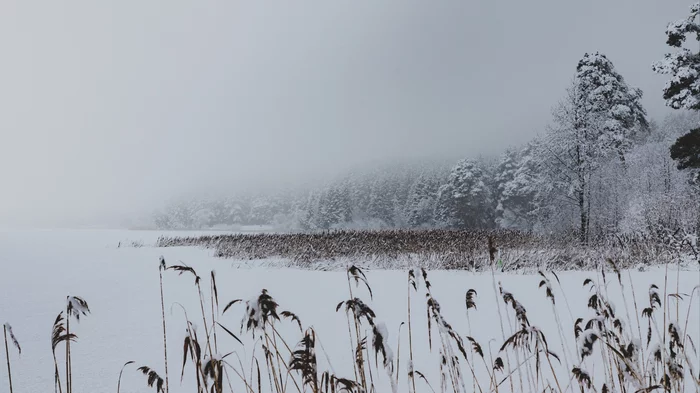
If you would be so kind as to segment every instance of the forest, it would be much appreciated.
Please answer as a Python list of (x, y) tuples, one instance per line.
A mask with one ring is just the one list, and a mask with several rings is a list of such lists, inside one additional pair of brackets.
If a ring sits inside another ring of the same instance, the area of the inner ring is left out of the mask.
[[(609, 154), (591, 158), (582, 166), (581, 181), (576, 170), (579, 166), (569, 153), (576, 150), (576, 135), (564, 134), (560, 128), (554, 128), (524, 146), (510, 148), (497, 159), (490, 158), (464, 159), (450, 167), (443, 164), (388, 165), (374, 170), (343, 175), (321, 186), (304, 190), (284, 190), (260, 194), (242, 194), (219, 198), (182, 200), (173, 202), (154, 214), (154, 223), (160, 229), (193, 229), (255, 225), (270, 225), (279, 230), (369, 229), (400, 228), (514, 229), (550, 233), (571, 233), (584, 229), (586, 236), (600, 236), (612, 233), (648, 232), (663, 228), (682, 228), (693, 233), (698, 224), (698, 192), (694, 171), (677, 169), (677, 164), (670, 156), (669, 149), (675, 140), (700, 121), (700, 115), (684, 112), (670, 115), (660, 123), (651, 121), (627, 142), (623, 155)], [(583, 210), (585, 222), (580, 219)]]
[(464, 159), (454, 162), (415, 162), (380, 165), (348, 172), (314, 186), (255, 193), (240, 192), (220, 197), (175, 199), (153, 214), (153, 224), (161, 229), (233, 228), (250, 225), (268, 226), (279, 231), (311, 231), (335, 229), (435, 228), (472, 229), (506, 229), (576, 237), (583, 243), (615, 234), (648, 233), (664, 230), (696, 233), (699, 225), (697, 126), (700, 122), (697, 78), (700, 60), (696, 54), (682, 47), (686, 35), (698, 31), (698, 25), (693, 22), (699, 11), (694, 6), (689, 17), (669, 25), (666, 44), (678, 50), (652, 66), (653, 71), (671, 76), (663, 93), (667, 105), (677, 110), (663, 119), (650, 119), (641, 102), (643, 92), (629, 84), (616, 69), (611, 58), (601, 53), (586, 53), (573, 68), (571, 84), (553, 107), (550, 124), (525, 145), (508, 147), (499, 157), (484, 156)]

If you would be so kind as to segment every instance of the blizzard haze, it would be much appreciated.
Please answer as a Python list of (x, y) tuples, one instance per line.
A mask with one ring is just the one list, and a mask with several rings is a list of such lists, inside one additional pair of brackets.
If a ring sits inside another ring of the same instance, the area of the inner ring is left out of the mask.
[(0, 7), (0, 130), (3, 139), (0, 145), (0, 225), (53, 225), (104, 224), (163, 203), (168, 197), (184, 193), (286, 184), (331, 174), (362, 163), (399, 159), (459, 157), (498, 153), (509, 145), (523, 142), (542, 130), (550, 119), (550, 109), (562, 96), (584, 52), (605, 52), (630, 84), (645, 90), (644, 103), (652, 119), (668, 113), (661, 96), (665, 77), (653, 74), (650, 65), (667, 53), (664, 31), (668, 22), (684, 17), (692, 2), (677, 0), (592, 1), (575, 3), (558, 0), (507, 1), (423, 0), (266, 2), (262, 1), (68, 1), (5, 0)]

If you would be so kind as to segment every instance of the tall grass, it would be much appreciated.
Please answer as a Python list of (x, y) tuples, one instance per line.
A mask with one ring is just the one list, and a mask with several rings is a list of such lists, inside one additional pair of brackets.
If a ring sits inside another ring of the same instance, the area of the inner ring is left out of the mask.
[(78, 337), (70, 332), (70, 322), (72, 317), (78, 322), (81, 316), (86, 316), (90, 311), (88, 304), (85, 300), (80, 297), (74, 296), (67, 296), (66, 308), (65, 331), (66, 336), (64, 340), (65, 344), (65, 353), (66, 393), (72, 393), (73, 384), (72, 383), (72, 360), (70, 346), (70, 344)]
[(129, 361), (125, 362), (120, 371), (117, 386), (117, 393), (120, 393), (121, 385), (121, 381), (124, 369), (129, 365), (135, 363), (134, 361)]
[[(698, 304), (699, 285), (688, 294), (668, 286), (668, 271), (661, 287), (652, 284), (644, 297), (635, 296), (631, 280), (611, 259), (592, 272), (597, 277), (585, 279), (581, 284), (590, 293), (585, 303), (574, 309), (582, 317), (576, 318), (556, 273), (541, 271), (538, 283), (543, 297), (533, 306), (552, 311), (560, 347), (550, 347), (550, 339), (531, 317), (523, 303), (496, 279), (496, 248), (490, 241), (488, 251), (494, 300), (499, 320), (479, 321), (499, 331), (501, 338), (495, 347), (478, 341), (471, 332), (472, 321), (479, 317), (483, 295), (470, 288), (463, 297), (468, 330), (460, 332), (449, 322), (455, 315), (446, 315), (435, 292), (427, 270), (418, 267), (408, 271), (406, 316), (407, 328), (403, 337), (399, 325), (396, 347), (392, 348), (389, 330), (372, 307), (375, 292), (364, 270), (354, 265), (346, 268), (347, 299), (340, 299), (334, 312), (346, 314), (348, 340), (347, 359), (330, 358), (320, 342), (339, 339), (333, 335), (325, 337), (312, 326), (305, 326), (295, 312), (287, 309), (265, 288), (248, 300), (232, 299), (220, 311), (216, 276), (212, 272), (207, 284), (193, 268), (183, 263), (169, 266), (160, 260), (161, 315), (163, 319), (164, 351), (168, 333), (165, 327), (165, 300), (162, 293), (163, 281), (170, 278), (163, 272), (170, 271), (191, 277), (199, 306), (192, 320), (186, 308), (178, 304), (184, 317), (180, 326), (185, 332), (180, 380), (188, 379), (196, 383), (196, 393), (243, 392), (247, 393), (424, 392), (559, 392), (663, 392), (687, 393), (700, 391), (700, 382), (697, 340), (687, 330)], [(71, 343), (78, 340), (69, 323), (90, 312), (86, 300), (76, 297), (68, 297), (65, 313), (60, 312), (53, 324), (52, 339), (56, 391), (72, 393)], [(146, 385), (160, 393), (168, 391), (167, 370), (164, 378), (151, 366), (141, 366), (136, 370), (146, 377)], [(65, 391), (62, 386), (56, 351), (65, 344)], [(622, 292), (623, 304), (616, 307), (610, 299), (610, 283), (615, 281)], [(337, 373), (331, 362), (349, 360), (353, 364), (350, 376)], [(239, 329), (226, 326), (221, 316), (237, 314), (241, 317)], [(562, 318), (554, 305), (563, 297), (572, 318)], [(401, 369), (401, 340), (408, 340), (407, 364)], [(416, 315), (425, 315), (426, 330), (416, 328)], [(8, 374), (10, 370), (7, 334), (16, 343), (13, 333), (5, 327)], [(433, 355), (416, 352), (416, 344), (421, 342)], [(119, 392), (125, 367), (134, 362), (129, 360), (120, 370), (117, 388)], [(234, 340), (217, 340), (217, 330)], [(332, 318), (334, 310), (315, 310)], [(427, 359), (437, 359), (431, 367)], [(220, 350), (227, 342), (234, 345)]]
[(165, 372), (165, 392), (169, 393), (168, 357), (167, 352), (167, 334), (165, 312), (165, 303), (163, 289), (163, 271), (167, 268), (165, 260), (163, 256), (161, 256), (159, 262), (159, 286), (160, 290), (161, 312), (163, 335), (164, 364)]
[(577, 236), (546, 236), (528, 232), (505, 230), (453, 230), (431, 229), (427, 230), (342, 230), (311, 233), (271, 233), (211, 235), (191, 237), (160, 237), (156, 243), (157, 247), (196, 246), (213, 249), (216, 256), (238, 260), (282, 259), (283, 265), (305, 268), (327, 268), (329, 261), (348, 259), (352, 261), (363, 260), (376, 267), (408, 270), (413, 266), (404, 262), (420, 261), (422, 267), (483, 271), (488, 272), (490, 257), (488, 250), (484, 246), (490, 238), (499, 245), (499, 261), (505, 261), (500, 270), (528, 270), (535, 273), (539, 270), (590, 270), (598, 268), (599, 262), (609, 258), (614, 259), (618, 266), (626, 268), (681, 261), (676, 257), (679, 250), (691, 250), (688, 256), (694, 260), (699, 253), (694, 246), (690, 235), (662, 230), (652, 234), (643, 233), (620, 236), (616, 235), (591, 240), (588, 246), (582, 246)]
[[(405, 384), (401, 383), (399, 361), (389, 344), (388, 331), (370, 305), (374, 293), (365, 272), (356, 266), (349, 266), (346, 271), (348, 298), (337, 305), (336, 311), (343, 310), (347, 319), (349, 340), (354, 372), (351, 377), (337, 375), (334, 370), (319, 370), (319, 333), (312, 327), (304, 328), (298, 317), (292, 311), (281, 311), (278, 301), (265, 289), (247, 303), (238, 298), (227, 303), (223, 313), (232, 312), (236, 305), (244, 305), (240, 331), (254, 337), (250, 369), (227, 360), (233, 352), (223, 355), (212, 352), (214, 345), (213, 326), (220, 326), (241, 345), (240, 337), (219, 322), (214, 278), (208, 301), (213, 305), (210, 323), (203, 311), (205, 302), (199, 277), (193, 269), (183, 264), (172, 266), (167, 269), (194, 275), (202, 320), (207, 327), (200, 336), (186, 316), (185, 358), (190, 359), (192, 374), (200, 392), (234, 392), (233, 385), (242, 386), (245, 392), (373, 392), (384, 391), (497, 392), (501, 391), (540, 392), (690, 392), (700, 390), (700, 376), (695, 375), (697, 353), (692, 335), (685, 333), (692, 308), (697, 306), (696, 289), (690, 294), (671, 293), (663, 297), (664, 290), (653, 284), (649, 289), (649, 299), (642, 301), (629, 292), (624, 295), (623, 307), (617, 310), (608, 297), (608, 282), (612, 272), (622, 291), (628, 290), (617, 264), (610, 261), (598, 271), (599, 280), (587, 279), (581, 284), (592, 293), (584, 306), (594, 314), (591, 318), (577, 318), (568, 336), (555, 306), (557, 295), (549, 276), (559, 280), (555, 272), (540, 272), (543, 305), (550, 304), (561, 343), (560, 352), (551, 347), (544, 332), (531, 321), (524, 305), (492, 276), (501, 320), (503, 340), (494, 351), (478, 342), (470, 333), (458, 333), (449, 322), (433, 292), (428, 272), (420, 268), (408, 272), (407, 338), (409, 347)], [(427, 326), (425, 339), (431, 352), (438, 353), (437, 378), (432, 380), (414, 365), (413, 342), (416, 338), (412, 318), (411, 299), (414, 292), (424, 294)], [(637, 308), (628, 309), (628, 296), (633, 296), (635, 304), (649, 304), (639, 312), (649, 326), (644, 343), (639, 340), (641, 330), (632, 327)], [(297, 326), (301, 335), (297, 345), (291, 346), (278, 328), (281, 323), (291, 323)], [(465, 297), (465, 312), (478, 315), (476, 290), (467, 290)], [(676, 312), (681, 301), (687, 301), (685, 313)], [(570, 352), (567, 345), (574, 342), (577, 349), (576, 355)], [(663, 318), (672, 311), (682, 319)], [(597, 372), (588, 371), (594, 365), (599, 365)], [(641, 354), (645, 352), (652, 354), (648, 360)]]
[(21, 353), (21, 348), (17, 339), (14, 334), (11, 326), (9, 323), (5, 323), (3, 326), (4, 339), (7, 370), (8, 374), (9, 392), (13, 393), (13, 391), (11, 365), (10, 355), (8, 341), (8, 333), (12, 342), (12, 343), (17, 350), (20, 355)]

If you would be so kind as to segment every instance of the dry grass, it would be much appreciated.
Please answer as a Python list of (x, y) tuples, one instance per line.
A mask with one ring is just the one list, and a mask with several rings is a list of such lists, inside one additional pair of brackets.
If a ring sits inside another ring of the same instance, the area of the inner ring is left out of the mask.
[[(443, 313), (439, 302), (432, 294), (428, 272), (423, 269), (408, 271), (408, 296), (424, 295), (428, 326), (426, 339), (431, 351), (439, 354), (439, 379), (430, 381), (422, 371), (414, 369), (412, 360), (404, 377), (400, 375), (399, 356), (395, 357), (387, 339), (387, 332), (368, 302), (373, 296), (371, 285), (362, 269), (353, 265), (347, 268), (348, 299), (337, 304), (336, 312), (343, 311), (347, 318), (350, 342), (349, 353), (353, 360), (354, 371), (352, 376), (337, 376), (330, 370), (319, 370), (318, 333), (311, 327), (306, 328), (293, 312), (281, 311), (278, 302), (264, 289), (256, 299), (246, 302), (240, 330), (258, 337), (263, 353), (254, 357), (255, 371), (247, 375), (244, 370), (220, 359), (206, 363), (208, 340), (191, 337), (196, 349), (190, 351), (197, 374), (202, 376), (202, 390), (228, 391), (222, 381), (223, 370), (229, 370), (243, 382), (249, 392), (374, 392), (381, 386), (392, 391), (496, 392), (500, 390), (524, 392), (565, 392), (569, 391), (616, 392), (649, 392), (653, 391), (684, 392), (700, 389), (700, 376), (695, 376), (697, 354), (691, 336), (684, 333), (692, 307), (697, 307), (696, 291), (689, 295), (673, 293), (663, 298), (656, 284), (649, 287), (649, 299), (638, 302), (649, 305), (641, 310), (624, 310), (624, 316), (617, 313), (607, 296), (608, 279), (616, 280), (625, 291), (625, 281), (617, 264), (610, 261), (599, 271), (602, 283), (588, 278), (582, 284), (592, 292), (584, 306), (595, 314), (592, 318), (579, 318), (568, 336), (559, 325), (558, 332), (563, 340), (560, 353), (549, 347), (547, 336), (528, 317), (526, 308), (494, 278), (496, 293), (503, 303), (501, 318), (504, 331), (504, 340), (495, 352), (490, 351), (470, 335), (455, 330)], [(543, 301), (552, 305), (558, 301), (553, 283), (560, 282), (555, 273), (540, 272)], [(292, 349), (276, 328), (285, 319), (298, 326), (302, 338)], [(664, 316), (676, 310), (665, 299), (687, 300), (686, 320), (677, 310), (677, 322), (667, 322)], [(626, 330), (632, 325), (631, 314), (638, 314), (646, 319), (649, 329), (642, 342), (639, 331)], [(586, 358), (599, 355), (604, 363), (604, 374), (595, 376), (588, 371)], [(470, 288), (464, 295), (466, 313), (478, 313), (478, 294)], [(409, 359), (413, 358), (414, 335), (409, 308), (408, 319)], [(577, 354), (568, 353), (563, 343), (576, 340)], [(227, 304), (225, 311), (242, 302), (237, 298)], [(644, 359), (643, 352), (652, 352), (653, 358)], [(495, 253), (489, 263), (496, 266)]]
[[(552, 348), (545, 334), (529, 316), (526, 307), (491, 274), (500, 322), (490, 321), (483, 323), (500, 324), (502, 339), (494, 349), (476, 340), (469, 331), (461, 332), (454, 328), (434, 294), (428, 271), (418, 267), (407, 272), (408, 306), (407, 310), (408, 366), (402, 371), (400, 364), (401, 339), (397, 344), (395, 357), (387, 331), (370, 305), (373, 295), (371, 283), (362, 268), (352, 265), (346, 268), (347, 298), (338, 303), (335, 311), (346, 315), (350, 343), (347, 354), (352, 359), (353, 370), (351, 375), (337, 375), (320, 343), (319, 331), (305, 325), (293, 311), (287, 310), (264, 288), (252, 300), (233, 299), (220, 311), (216, 275), (210, 273), (209, 288), (193, 268), (183, 263), (167, 266), (162, 259), (159, 266), (161, 281), (170, 279), (166, 272), (176, 272), (191, 278), (200, 304), (197, 319), (198, 330), (185, 308), (183, 326), (187, 333), (183, 343), (183, 361), (179, 379), (190, 378), (196, 382), (197, 393), (245, 392), (250, 393), (310, 392), (314, 393), (399, 391), (464, 392), (646, 392), (659, 391), (683, 393), (700, 391), (699, 359), (696, 344), (687, 331), (691, 310), (698, 306), (698, 286), (688, 295), (668, 287), (668, 271), (661, 286), (650, 285), (647, 298), (634, 298), (634, 309), (627, 309), (627, 303), (617, 309), (608, 298), (608, 283), (616, 281), (626, 296), (633, 296), (632, 280), (626, 280), (618, 264), (610, 260), (593, 272), (599, 276), (581, 282), (590, 292), (589, 298), (578, 309), (579, 315), (592, 314), (578, 319), (568, 332), (563, 329), (554, 304), (563, 300), (572, 312), (556, 273), (540, 271), (541, 303), (552, 307), (562, 348)], [(53, 326), (52, 343), (57, 391), (71, 392), (70, 344), (78, 339), (70, 329), (70, 322), (90, 312), (86, 300), (68, 296), (66, 311), (58, 314)], [(217, 330), (234, 338), (239, 345), (244, 345), (233, 329), (222, 324), (221, 316), (237, 312), (241, 315), (240, 334), (252, 335), (254, 348), (246, 348), (251, 360), (248, 368), (232, 361), (237, 348), (228, 348), (231, 352), (219, 352)], [(414, 347), (416, 340), (424, 340), (431, 352), (437, 354), (436, 375), (414, 368)], [(417, 335), (412, 320), (411, 297), (424, 297), (427, 335)], [(155, 367), (143, 366), (136, 370), (146, 376), (146, 385), (161, 393), (167, 391), (167, 382)], [(463, 295), (466, 318), (478, 317), (480, 295), (468, 288)], [(56, 353), (61, 343), (66, 346), (65, 380), (62, 387)], [(290, 324), (300, 335), (295, 344), (279, 332), (281, 324)], [(498, 263), (494, 242), (489, 242), (487, 265), (493, 274)], [(119, 392), (124, 368), (134, 362), (129, 360), (121, 369), (116, 387)], [(319, 356), (325, 356), (330, 370), (320, 369)], [(576, 353), (570, 353), (566, 344), (576, 342)], [(597, 373), (588, 369), (594, 356)], [(634, 329), (635, 321), (641, 321), (642, 328)], [(334, 310), (317, 310), (331, 314)]]
[[(487, 271), (491, 268), (487, 262), (495, 258), (498, 270), (524, 270), (534, 272), (541, 270), (586, 270), (599, 269), (607, 258), (612, 258), (620, 268), (668, 263), (676, 261), (678, 253), (696, 257), (697, 252), (689, 237), (677, 232), (660, 231), (654, 235), (614, 236), (598, 239), (583, 247), (574, 236), (553, 238), (524, 232), (500, 230), (490, 231), (434, 230), (385, 230), (381, 231), (331, 231), (319, 233), (279, 234), (233, 234), (190, 237), (161, 237), (155, 244), (159, 247), (195, 246), (213, 249), (217, 257), (241, 260), (259, 260), (282, 259), (285, 265), (304, 268), (323, 268), (343, 266), (363, 262), (374, 268), (386, 268), (399, 269), (417, 265), (429, 268)], [(489, 239), (498, 245), (498, 249), (484, 248)]]
[(11, 365), (10, 355), (8, 341), (8, 333), (12, 343), (17, 350), (20, 355), (21, 353), (21, 348), (19, 342), (15, 336), (11, 326), (8, 322), (3, 325), (4, 341), (6, 358), (6, 362), (8, 374), (9, 392), (13, 393), (13, 391)]

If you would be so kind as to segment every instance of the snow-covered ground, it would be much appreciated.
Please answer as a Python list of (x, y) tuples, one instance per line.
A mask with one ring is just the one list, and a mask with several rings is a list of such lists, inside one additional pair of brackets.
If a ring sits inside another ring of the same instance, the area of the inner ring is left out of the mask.
[[(212, 258), (209, 251), (195, 248), (154, 248), (149, 246), (163, 232), (95, 230), (91, 231), (0, 231), (0, 322), (10, 322), (22, 347), (21, 357), (11, 351), (14, 392), (51, 392), (54, 388), (54, 371), (50, 340), (52, 324), (57, 314), (64, 309), (67, 295), (82, 296), (89, 304), (92, 313), (71, 327), (80, 338), (72, 347), (74, 393), (115, 392), (120, 368), (127, 360), (137, 362), (125, 370), (121, 392), (150, 392), (144, 376), (137, 373), (134, 366), (148, 365), (163, 375), (158, 260), (162, 254), (169, 265), (183, 262), (195, 268), (202, 277), (203, 290), (208, 300), (209, 270), (216, 270), (221, 309), (231, 299), (256, 297), (264, 287), (284, 309), (296, 313), (305, 327), (314, 327), (331, 363), (319, 354), (319, 370), (332, 368), (337, 375), (352, 377), (347, 321), (343, 312), (335, 312), (336, 305), (349, 297), (345, 272), (331, 272), (265, 268)], [(489, 359), (489, 345), (494, 358), (503, 340), (491, 276), (460, 271), (429, 271), (433, 297), (439, 301), (446, 319), (462, 337), (470, 335), (480, 342)], [(559, 274), (562, 285), (553, 283), (561, 325), (569, 346), (563, 351), (551, 304), (538, 284), (541, 278), (535, 275), (499, 274), (495, 278), (522, 303), (532, 324), (541, 328), (547, 337), (551, 350), (559, 354), (570, 351), (569, 363), (575, 362), (573, 332), (574, 318), (592, 316), (586, 305), (591, 292), (582, 286), (585, 277), (600, 281), (600, 272), (568, 272)], [(166, 270), (164, 280), (168, 331), (170, 392), (196, 392), (190, 364), (186, 366), (184, 381), (180, 382), (185, 324), (182, 310), (173, 304), (180, 303), (187, 309), (190, 319), (199, 321), (200, 307), (192, 277)], [(373, 308), (379, 320), (387, 324), (390, 345), (396, 355), (399, 325), (406, 321), (407, 275), (406, 271), (366, 271), (374, 299), (361, 287), (353, 291)], [(423, 372), (437, 391), (440, 387), (436, 352), (428, 350), (424, 287), (412, 295), (415, 369)], [(632, 279), (640, 310), (647, 305), (649, 285), (655, 283), (664, 291), (664, 269), (657, 268), (644, 272), (622, 272), (627, 286)], [(243, 334), (244, 345), (237, 344), (219, 331), (220, 353), (235, 351), (240, 357), (247, 375), (251, 372), (249, 361), (255, 345), (250, 334)], [(668, 292), (691, 293), (700, 282), (700, 273), (695, 269), (678, 272), (671, 270), (668, 276)], [(405, 325), (400, 337), (399, 391), (405, 391), (408, 345)], [(700, 306), (696, 290), (687, 333), (700, 346)], [(238, 304), (219, 319), (221, 323), (238, 334), (244, 306)], [(611, 273), (607, 293), (626, 322), (620, 287)], [(282, 322), (282, 332), (292, 346), (302, 337), (298, 329), (292, 322)], [(477, 290), (477, 310), (470, 310), (468, 325), (464, 294), (471, 288)], [(0, 392), (8, 392), (6, 368), (0, 366)], [(584, 367), (595, 374), (601, 373), (601, 365), (589, 360)], [(686, 296), (680, 307), (681, 320), (685, 323), (688, 301)], [(627, 298), (632, 321), (636, 321), (632, 299), (628, 292)], [(386, 374), (373, 376), (387, 390)], [(418, 392), (431, 391), (422, 381), (417, 381)], [(122, 247), (132, 241), (143, 242), (145, 247)], [(568, 376), (563, 365), (555, 365), (564, 379)], [(476, 373), (483, 373), (483, 365), (476, 364)], [(231, 362), (238, 367), (238, 360), (232, 354)], [(468, 388), (472, 387), (471, 378), (466, 377)], [(558, 381), (566, 388), (569, 380)], [(506, 382), (500, 391), (510, 390)], [(502, 300), (499, 305), (506, 319)]]

